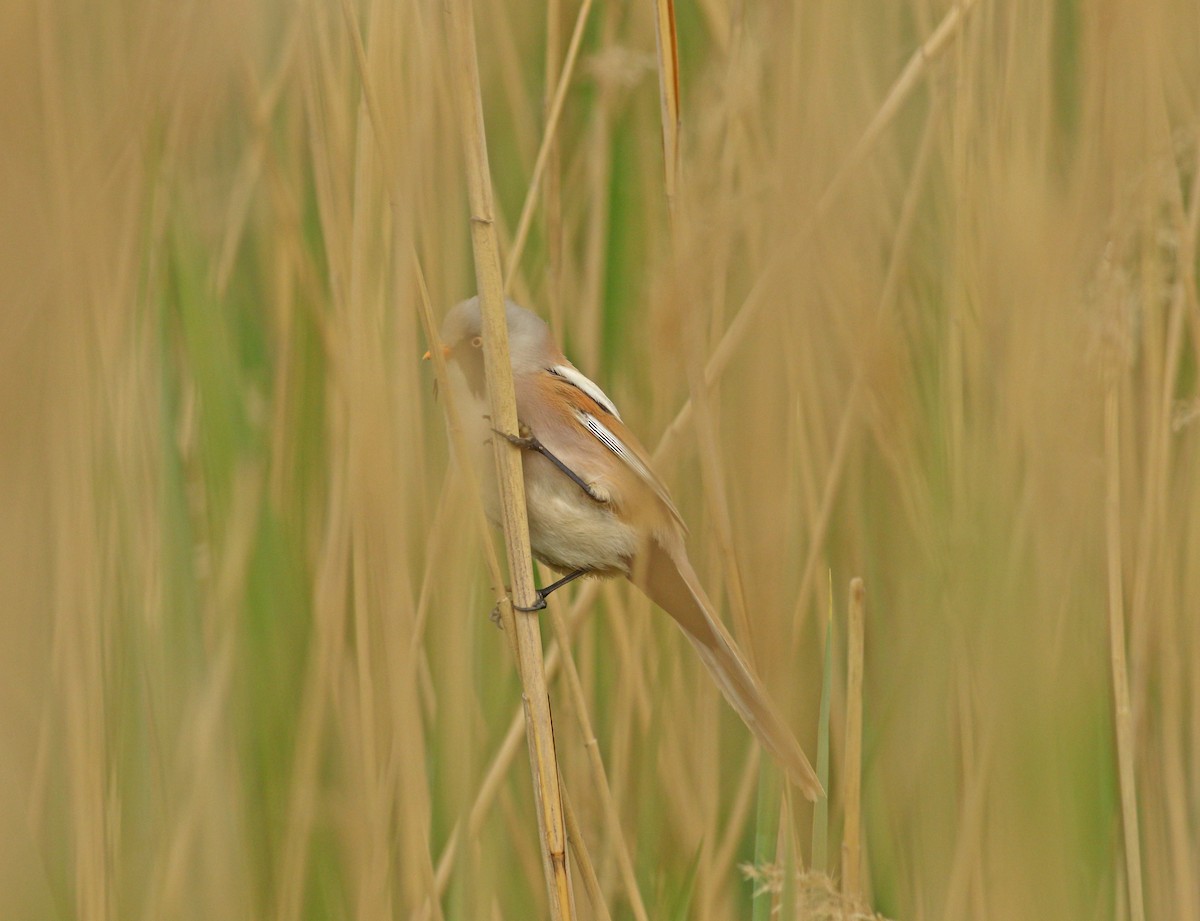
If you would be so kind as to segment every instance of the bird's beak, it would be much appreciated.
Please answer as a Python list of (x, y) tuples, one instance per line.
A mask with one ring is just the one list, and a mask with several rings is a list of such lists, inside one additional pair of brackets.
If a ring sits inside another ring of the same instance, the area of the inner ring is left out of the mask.
[[(441, 350), (444, 358), (448, 359), (452, 351), (450, 347), (446, 345), (442, 345)], [(422, 357), (422, 360), (429, 361), (432, 356), (432, 350), (427, 350)]]

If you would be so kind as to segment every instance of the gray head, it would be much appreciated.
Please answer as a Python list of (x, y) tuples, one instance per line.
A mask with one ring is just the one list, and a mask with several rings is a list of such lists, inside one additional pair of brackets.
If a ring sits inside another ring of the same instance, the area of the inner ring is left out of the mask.
[[(511, 363), (515, 374), (539, 371), (555, 363), (560, 354), (547, 325), (540, 317), (510, 300), (505, 301)], [(479, 298), (475, 296), (459, 303), (446, 314), (441, 330), (441, 337), (450, 357), (463, 365), (469, 379), (474, 376), (472, 371), (476, 369), (482, 376), (482, 320)]]

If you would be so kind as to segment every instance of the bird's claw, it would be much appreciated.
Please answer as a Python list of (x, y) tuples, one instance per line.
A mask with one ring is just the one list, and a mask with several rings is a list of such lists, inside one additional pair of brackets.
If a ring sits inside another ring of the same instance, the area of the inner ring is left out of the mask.
[(513, 603), (514, 610), (529, 613), (534, 613), (546, 609), (547, 603), (545, 596), (541, 591), (537, 591), (535, 597), (535, 601), (533, 605), (528, 607), (521, 606)]
[(518, 428), (519, 434), (515, 435), (493, 427), (492, 430), (495, 434), (499, 435), (514, 446), (523, 449), (536, 448), (540, 447), (540, 443), (532, 434), (531, 430), (526, 426), (522, 424)]
[[(546, 609), (548, 605), (546, 598), (542, 591), (538, 590), (535, 595), (535, 601), (533, 605), (528, 607), (519, 605), (512, 601), (510, 595), (510, 603), (513, 610), (528, 613), (534, 613)], [(492, 610), (489, 616), (489, 620), (499, 628), (503, 630), (503, 625), (499, 602)]]

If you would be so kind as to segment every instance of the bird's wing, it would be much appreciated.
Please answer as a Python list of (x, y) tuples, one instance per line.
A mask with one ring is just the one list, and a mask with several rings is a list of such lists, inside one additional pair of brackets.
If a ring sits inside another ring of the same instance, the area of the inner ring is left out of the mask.
[(643, 483), (651, 489), (681, 529), (686, 528), (666, 486), (653, 470), (649, 454), (633, 433), (623, 422), (613, 403), (597, 385), (571, 365), (557, 365), (546, 372), (540, 385), (553, 391), (552, 395), (567, 404), (572, 414), (572, 421), (607, 451), (616, 457)]
[(547, 369), (549, 373), (566, 381), (589, 396), (604, 410), (620, 421), (621, 417), (614, 403), (601, 388), (569, 362), (565, 362), (551, 366)]
[[(528, 383), (542, 391), (525, 404), (534, 415), (525, 419), (536, 435), (586, 482), (600, 474), (606, 452), (621, 461), (621, 467), (655, 495), (670, 517), (657, 516), (657, 521), (644, 535), (643, 545), (631, 561), (629, 579), (676, 620), (696, 649), (724, 696), (769, 751), (780, 761), (808, 799), (815, 799), (823, 793), (818, 779), (802, 750), (712, 607), (688, 561), (683, 546), (684, 524), (662, 481), (654, 474), (648, 453), (622, 421), (611, 400), (594, 383), (568, 363), (554, 366)], [(579, 434), (591, 436), (580, 442)]]

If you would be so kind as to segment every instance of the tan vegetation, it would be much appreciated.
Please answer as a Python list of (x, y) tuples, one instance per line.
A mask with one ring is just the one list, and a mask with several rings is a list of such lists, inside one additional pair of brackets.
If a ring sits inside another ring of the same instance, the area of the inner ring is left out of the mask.
[[(1193, 1), (679, 4), (679, 170), (668, 212), (654, 3), (569, 3), (476, 5), (484, 109), (506, 287), (549, 319), (578, 367), (602, 384), (647, 444), (691, 528), (689, 555), (807, 749), (816, 752), (829, 596), (834, 624), (827, 872), (839, 880), (846, 798), (846, 600), (851, 577), (866, 582), (859, 898), (842, 907), (899, 919), (1200, 918), (1200, 340), (1200, 7)], [(505, 637), (487, 619), (498, 598), (469, 491), (450, 463), (421, 320), (420, 265), (435, 317), (474, 288), (464, 166), (443, 3), (11, 0), (0, 8), (0, 580), (0, 917), (107, 919), (533, 918), (548, 915), (518, 683)], [(542, 624), (568, 835), (590, 858), (573, 869), (579, 917), (727, 919), (831, 912), (839, 886), (810, 872), (813, 810), (780, 783), (666, 619), (626, 584), (585, 582), (555, 596)]]

